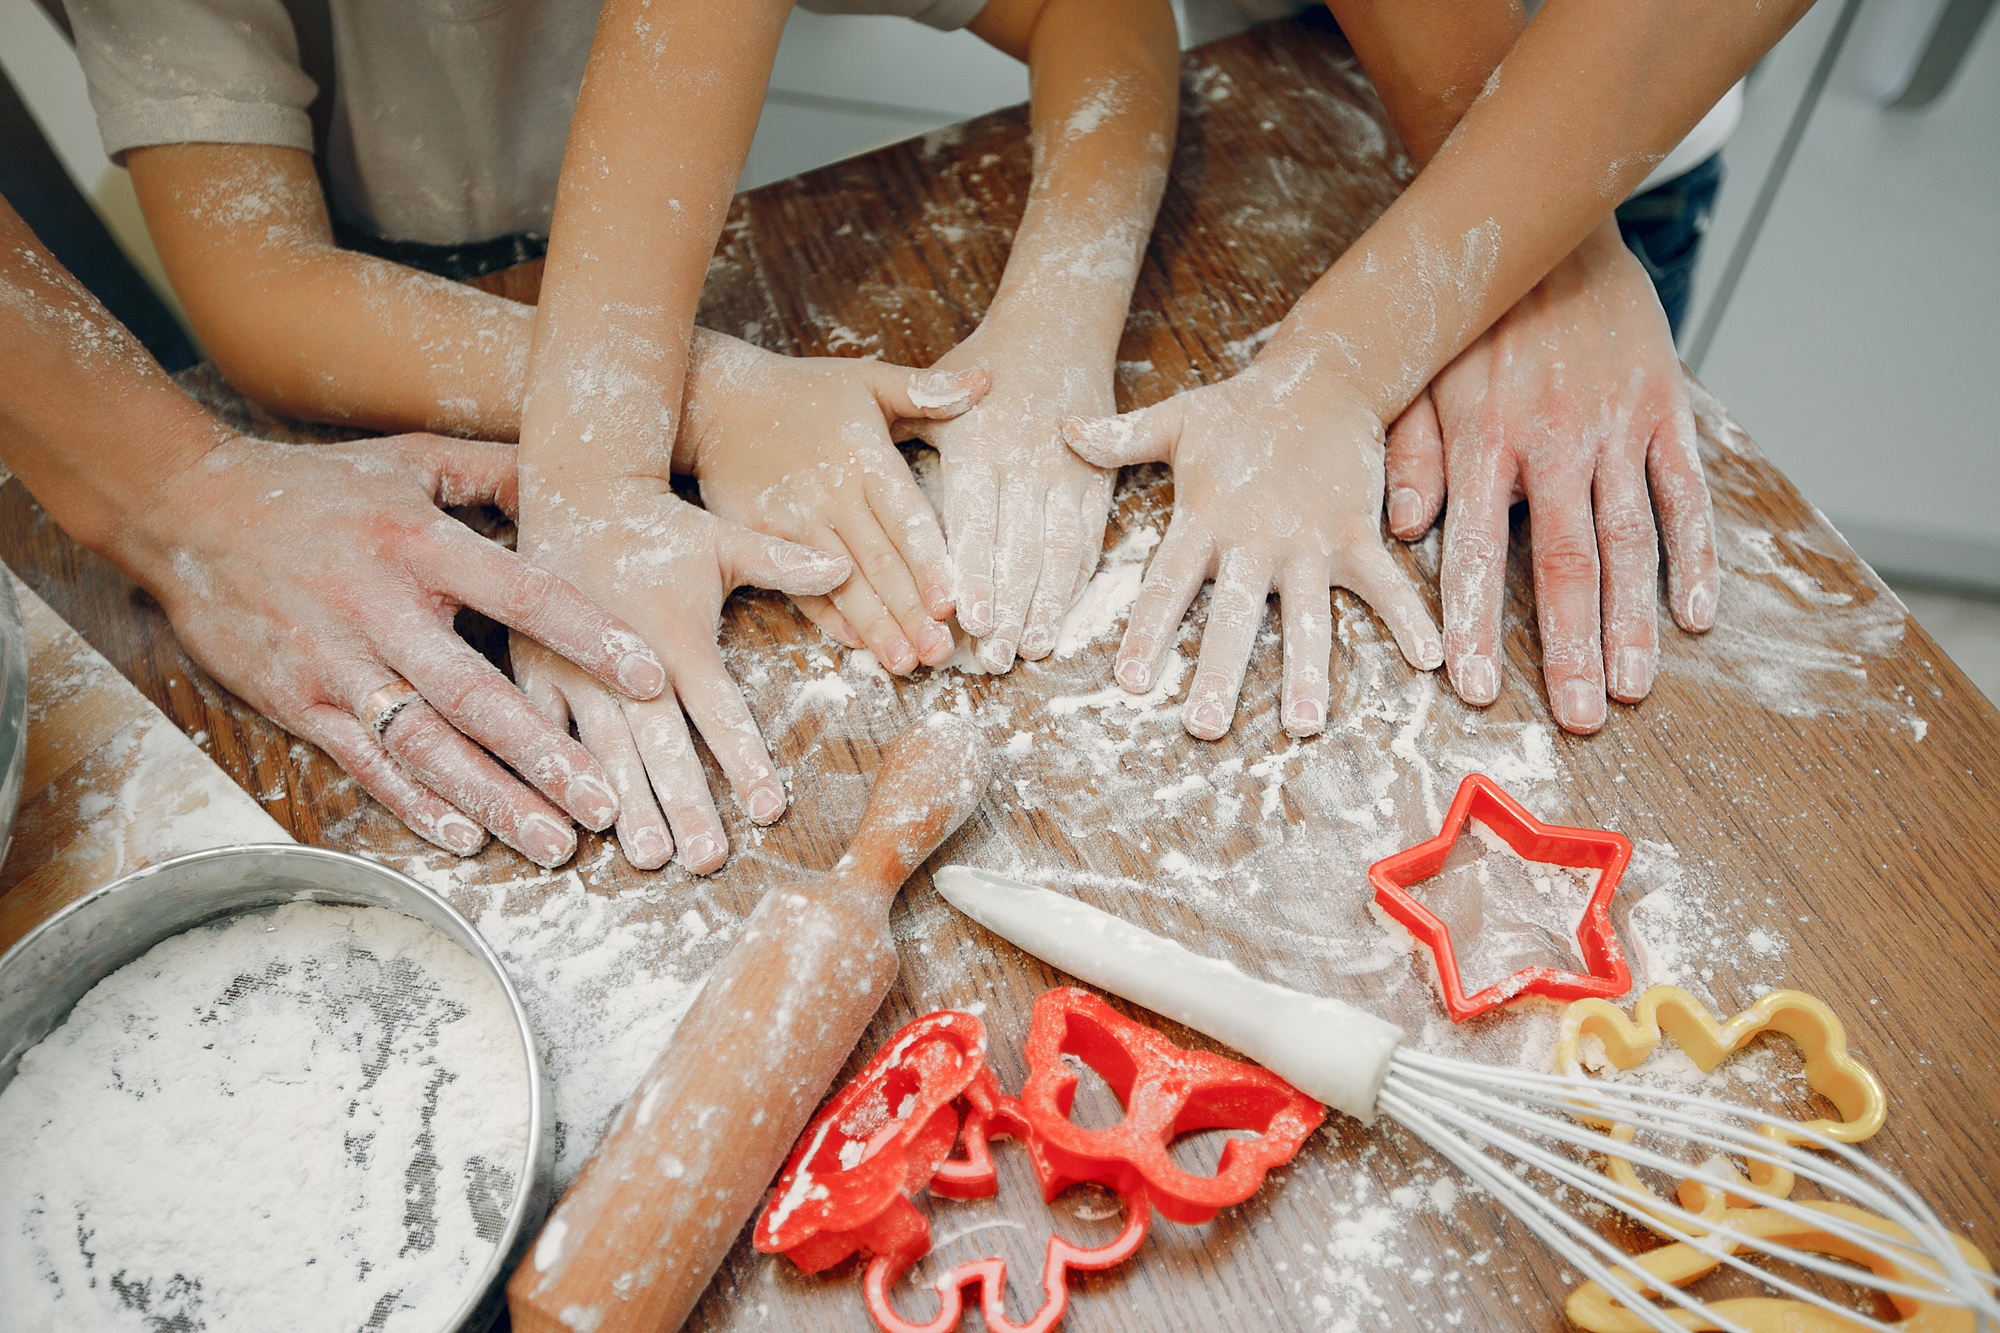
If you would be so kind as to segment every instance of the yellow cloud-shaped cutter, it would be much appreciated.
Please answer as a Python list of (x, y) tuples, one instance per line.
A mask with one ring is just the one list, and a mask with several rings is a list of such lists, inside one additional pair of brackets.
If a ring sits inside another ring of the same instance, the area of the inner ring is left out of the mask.
[[(1767, 1030), (1788, 1036), (1802, 1052), (1808, 1086), (1831, 1102), (1842, 1118), (1806, 1120), (1801, 1127), (1848, 1145), (1864, 1141), (1880, 1130), (1886, 1115), (1886, 1095), (1878, 1078), (1848, 1053), (1843, 1024), (1822, 1000), (1798, 990), (1774, 990), (1726, 1022), (1719, 1024), (1700, 1001), (1676, 986), (1655, 986), (1641, 996), (1630, 1019), (1608, 1000), (1588, 999), (1572, 1003), (1565, 1012), (1556, 1054), (1557, 1070), (1575, 1077), (1584, 1073), (1578, 1049), (1586, 1036), (1599, 1038), (1611, 1063), (1621, 1070), (1635, 1067), (1654, 1051), (1664, 1033), (1671, 1036), (1704, 1074)], [(1752, 1160), (1748, 1179), (1735, 1172), (1737, 1188), (1725, 1191), (1694, 1180), (1683, 1181), (1676, 1192), (1681, 1207), (1709, 1221), (1720, 1221), (1726, 1208), (1751, 1208), (1758, 1196), (1788, 1198), (1795, 1183), (1793, 1172)], [(1607, 1174), (1623, 1185), (1656, 1198), (1628, 1160), (1607, 1149)], [(1631, 1143), (1635, 1128), (1583, 1115), (1584, 1122), (1607, 1132), (1614, 1142)], [(1810, 1143), (1808, 1138), (1765, 1125), (1757, 1133), (1790, 1144)]]
[[(1768, 1208), (1729, 1210), (1725, 1222), (1732, 1232), (1804, 1250), (1842, 1257), (1919, 1288), (1936, 1277), (1940, 1269), (1927, 1259), (1900, 1264), (1886, 1253), (1864, 1250), (1807, 1219), (1792, 1217)], [(1722, 1329), (1721, 1318), (1754, 1333), (1853, 1333), (1855, 1323), (1801, 1302), (1771, 1297), (1723, 1299), (1706, 1305), (1713, 1318), (1703, 1319), (1680, 1309), (1662, 1311), (1673, 1321), (1692, 1331)], [(1647, 1333), (1653, 1326), (1625, 1306), (1635, 1300), (1630, 1276), (1620, 1273), (1616, 1290), (1591, 1281), (1573, 1293), (1565, 1306), (1568, 1318), (1587, 1333)], [(1638, 1295), (1653, 1296), (1665, 1285), (1684, 1286), (1712, 1271), (1720, 1262), (1681, 1242), (1641, 1254), (1636, 1261), (1652, 1280)], [(1974, 1333), (1974, 1312), (1891, 1292), (1888, 1297), (1902, 1320), (1894, 1326), (1905, 1333)], [(1906, 1229), (1857, 1207), (1835, 1202), (1809, 1201), (1801, 1207), (1842, 1218), (1903, 1241), (1912, 1239)], [(1981, 1272), (1993, 1271), (1982, 1253), (1962, 1237), (1952, 1237), (1966, 1261)]]

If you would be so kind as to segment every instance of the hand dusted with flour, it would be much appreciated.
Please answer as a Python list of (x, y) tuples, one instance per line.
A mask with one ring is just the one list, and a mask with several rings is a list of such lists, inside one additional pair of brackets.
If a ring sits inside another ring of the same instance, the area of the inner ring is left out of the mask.
[(901, 674), (947, 661), (955, 646), (945, 621), (953, 610), (945, 546), (936, 516), (892, 440), (890, 428), (900, 421), (945, 420), (965, 412), (985, 391), (990, 380), (983, 370), (916, 372), (864, 358), (783, 358), (722, 334), (696, 329), (684, 418), (676, 448), (676, 470), (695, 474), (708, 510), (767, 534), (850, 556), (856, 569), (831, 595), (798, 597), (800, 608), (829, 635), (849, 648), (869, 647), (889, 670)]
[[(1086, 459), (1099, 463), (1175, 457), (1177, 486), (1212, 496), (1267, 465), (1279, 431), (1298, 431), (1308, 454), (1324, 432), (1318, 404), (1343, 403), (1349, 417), (1322, 447), (1338, 467), (1356, 447), (1380, 477), (1384, 433), (1432, 379), (1602, 223), (1613, 205), (1790, 26), (1805, 6), (1710, 0), (1691, 13), (1652, 3), (1606, 9), (1580, 0), (1550, 0), (1454, 126), (1455, 88), (1404, 87), (1390, 98), (1419, 151), (1443, 141), (1416, 180), (1298, 302), (1246, 375), (1120, 421), (1067, 423), (1064, 434)], [(1156, 602), (1192, 600), (1205, 559), (1223, 584), (1215, 605), (1232, 608), (1223, 641), (1233, 648), (1249, 636), (1234, 625), (1248, 588), (1279, 564), (1313, 555), (1321, 534), (1301, 513), (1324, 500), (1283, 486), (1304, 479), (1296, 469), (1277, 468), (1254, 497), (1179, 514), (1147, 577)], [(1543, 531), (1557, 530), (1538, 580), (1545, 626), (1558, 628), (1547, 670), (1558, 717), (1575, 731), (1602, 725), (1602, 706), (1580, 698), (1603, 681), (1595, 624), (1577, 625), (1578, 562), (1596, 563), (1573, 498), (1589, 488), (1575, 447), (1552, 450), (1565, 504), (1548, 507)], [(1602, 471), (1603, 539), (1616, 563), (1614, 630), (1619, 676), (1651, 673), (1634, 613), (1638, 512), (1629, 453), (1624, 468)], [(1672, 440), (1655, 473), (1672, 542), (1685, 552), (1684, 582), (1709, 588), (1699, 547), (1707, 526), (1705, 498), (1690, 490), (1685, 446)], [(1320, 725), (1296, 693), (1326, 663), (1325, 639), (1294, 648), (1298, 631), (1287, 625), (1286, 727), (1310, 732)], [(1189, 729), (1212, 739), (1226, 727), (1236, 688), (1218, 673), (1198, 682), (1189, 700)], [(1478, 640), (1460, 624), (1453, 673), (1472, 701), (1489, 702), (1497, 693), (1497, 666), (1471, 648)], [(1689, 32), (1704, 36), (1699, 60), (1663, 94), (1649, 73), (1684, 56)], [(1211, 423), (1219, 443), (1178, 458), (1187, 421)], [(1134, 690), (1151, 686), (1138, 664), (1152, 645), (1130, 643), (1120, 660)], [(1460, 543), (1458, 570), (1505, 559), (1476, 540)], [(1688, 624), (1702, 623), (1694, 607), (1713, 600), (1689, 586), (1679, 593)], [(1395, 48), (1379, 30), (1356, 43), (1362, 52)], [(1403, 642), (1408, 614), (1384, 612)], [(1430, 667), (1443, 655), (1427, 649), (1410, 658)], [(1343, 514), (1353, 497), (1337, 490), (1328, 497)], [(1451, 603), (1464, 614), (1476, 601), (1461, 591)], [(1453, 60), (1476, 67), (1477, 51), (1458, 51)], [(1234, 455), (1220, 436), (1248, 437)], [(1581, 423), (1557, 434), (1590, 438)]]
[[(344, 445), (294, 446), (229, 433), (173, 386), (124, 329), (43, 252), (11, 210), (0, 209), (0, 361), (10, 378), (0, 400), (0, 442), (6, 461), (70, 533), (117, 564), (163, 603), (189, 654), (230, 689), (290, 731), (320, 745), (377, 798), (426, 838), (462, 856), (479, 850), (487, 829), (545, 866), (567, 859), (574, 847), (570, 816), (601, 829), (618, 811), (610, 783), (588, 754), (539, 715), (505, 678), (452, 631), (455, 610), (470, 605), (565, 654), (608, 687), (639, 698), (658, 694), (665, 678), (659, 659), (629, 630), (561, 580), (545, 574), (446, 515), (440, 506), (493, 503), (512, 509), (516, 491), (511, 448), (425, 436)], [(376, 738), (368, 699), (402, 678), (425, 697), (403, 708)]]

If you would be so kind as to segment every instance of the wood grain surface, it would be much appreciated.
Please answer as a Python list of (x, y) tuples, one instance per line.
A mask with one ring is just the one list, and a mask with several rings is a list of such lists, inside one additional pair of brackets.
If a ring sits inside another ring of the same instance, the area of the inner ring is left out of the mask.
[[(1274, 602), (1232, 733), (1213, 745), (1186, 736), (1171, 697), (1133, 706), (1108, 679), (1117, 630), (1090, 637), (1080, 616), (1055, 657), (996, 678), (943, 669), (900, 682), (820, 637), (779, 596), (739, 593), (727, 607), (721, 641), (796, 801), (779, 824), (759, 831), (723, 797), (733, 855), (717, 875), (640, 874), (588, 833), (571, 868), (544, 876), (498, 845), (462, 864), (428, 848), (355, 790), (332, 763), (253, 714), (185, 660), (157, 606), (49, 525), (16, 481), (0, 491), (0, 556), (301, 840), (372, 853), (442, 886), (508, 958), (539, 1025), (557, 1088), (565, 1182), (765, 888), (830, 868), (858, 820), (870, 775), (889, 740), (932, 710), (955, 709), (983, 727), (1003, 762), (988, 802), (937, 856), (1044, 881), (1258, 973), (1374, 1008), (1433, 1049), (1535, 1065), (1548, 1058), (1557, 1010), (1536, 1001), (1454, 1028), (1437, 1003), (1425, 963), (1368, 911), (1368, 863), (1430, 835), (1462, 774), (1485, 770), (1545, 820), (1621, 830), (1639, 847), (1612, 914), (1643, 975), (1683, 983), (1728, 1014), (1770, 986), (1796, 986), (1828, 999), (1892, 1094), (1888, 1128), (1868, 1146), (1990, 1254), (2000, 1255), (2000, 1055), (2000, 717), (1709, 396), (1694, 385), (1725, 570), (1717, 630), (1691, 638), (1666, 621), (1654, 695), (1585, 740), (1561, 734), (1547, 717), (1520, 514), (1506, 612), (1507, 682), (1492, 708), (1465, 709), (1441, 679), (1410, 670), (1365, 605), (1337, 592), (1332, 714), (1325, 736), (1293, 744), (1277, 724), (1279, 646)], [(1198, 1228), (1159, 1222), (1135, 1259), (1105, 1274), (1074, 1277), (1069, 1329), (1555, 1329), (1570, 1275), (1408, 1134), (1337, 1119), (1249, 1202)], [(1127, 409), (1239, 371), (1292, 302), (1394, 196), (1409, 175), (1365, 80), (1336, 33), (1285, 23), (1189, 54), (1177, 160), (1120, 352), (1119, 403)], [(1025, 112), (1017, 108), (740, 197), (712, 266), (702, 321), (780, 351), (931, 361), (971, 331), (996, 286), (1029, 180)], [(982, 1006), (1002, 1084), (1016, 1091), (1032, 999), (1064, 979), (956, 916), (918, 872), (893, 917), (903, 974), (848, 1070), (909, 1018), (940, 1007)], [(1001, 1144), (998, 1200), (928, 1204), (939, 1249), (898, 1289), (905, 1314), (924, 1318), (941, 1267), (990, 1252), (1009, 1256), (1016, 1319), (1039, 1303), (1039, 1255), (1051, 1227), (1091, 1244), (1118, 1228), (1115, 1204), (1082, 1190), (1044, 1206), (1011, 1146)], [(751, 1250), (745, 1233), (689, 1327), (815, 1331), (867, 1327), (854, 1265), (812, 1278)], [(1124, 475), (1093, 603), (1116, 610), (1170, 513), (1172, 485), (1158, 468)], [(1761, 1049), (1728, 1091), (1807, 1105), (1786, 1050)], [(1395, 554), (1436, 607), (1437, 534)], [(1184, 663), (1199, 651), (1201, 603), (1176, 649)], [(249, 425), (217, 381), (190, 385)], [(1117, 1114), (1087, 1092), (1078, 1118)], [(1185, 1150), (1197, 1165), (1219, 1149), (1205, 1138)]]

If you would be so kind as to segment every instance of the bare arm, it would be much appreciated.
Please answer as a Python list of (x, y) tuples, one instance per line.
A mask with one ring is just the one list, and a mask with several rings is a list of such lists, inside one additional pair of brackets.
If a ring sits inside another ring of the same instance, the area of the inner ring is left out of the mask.
[(388, 431), (435, 430), (482, 438), (512, 440), (518, 435), (532, 309), (433, 275), (335, 246), (322, 192), (308, 153), (275, 146), (189, 143), (134, 149), (126, 157), (146, 221), (171, 280), (202, 340), (225, 377), (247, 397), (296, 419), (339, 422)]
[(1016, 655), (1040, 659), (1054, 648), (1056, 626), (1096, 566), (1111, 492), (1112, 474), (1083, 466), (1060, 444), (1059, 423), (1067, 415), (1111, 412), (1115, 352), (1170, 163), (1176, 124), (1179, 58), (1171, 12), (1164, 0), (990, 0), (971, 31), (1031, 65), (1034, 181), (999, 288), (977, 331), (938, 363), (949, 370), (986, 366), (993, 375), (993, 392), (966, 416), (922, 430), (943, 460), (946, 526), (958, 579), (953, 595), (961, 624), (981, 642), (980, 657), (989, 670), (1006, 670)]

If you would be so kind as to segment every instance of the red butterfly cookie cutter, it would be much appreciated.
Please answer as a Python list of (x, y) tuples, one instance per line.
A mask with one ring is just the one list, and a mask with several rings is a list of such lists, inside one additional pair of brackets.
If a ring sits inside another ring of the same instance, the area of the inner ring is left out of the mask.
[[(979, 1285), (981, 1314), (994, 1333), (1047, 1333), (1066, 1311), (1068, 1271), (1107, 1269), (1132, 1255), (1147, 1235), (1152, 1207), (1174, 1220), (1197, 1224), (1254, 1193), (1270, 1169), (1290, 1159), (1324, 1117), (1324, 1108), (1267, 1071), (1175, 1045), (1153, 1029), (1125, 1018), (1090, 992), (1064, 987), (1036, 1000), (1028, 1046), (1030, 1075), (1021, 1100), (1004, 1096), (984, 1060), (984, 1028), (972, 1015), (943, 1010), (904, 1027), (809, 1125), (754, 1232), (757, 1249), (789, 1254), (805, 1272), (816, 1272), (862, 1250), (873, 1255), (863, 1281), (869, 1313), (886, 1333), (946, 1333), (962, 1316), (965, 1286)], [(1005, 1261), (994, 1256), (959, 1265), (937, 1281), (941, 1309), (923, 1325), (903, 1319), (890, 1303), (890, 1288), (930, 1248), (929, 1227), (910, 1200), (920, 1188), (958, 1199), (992, 1196), (998, 1186), (988, 1141), (1006, 1134), (1025, 1145), (1046, 1201), (1078, 1182), (1104, 1185), (1120, 1193), (1128, 1217), (1122, 1233), (1108, 1245), (1086, 1249), (1052, 1234), (1043, 1266), (1044, 1306), (1023, 1325), (1004, 1314)], [(1067, 1119), (1079, 1079), (1061, 1057), (1079, 1057), (1102, 1075), (1127, 1109), (1123, 1123), (1087, 1131)], [(1208, 1128), (1252, 1129), (1259, 1137), (1228, 1142), (1213, 1177), (1193, 1176), (1170, 1161), (1166, 1147), (1180, 1134)], [(955, 1141), (965, 1144), (964, 1157), (949, 1156)]]
[[(1540, 822), (1488, 777), (1475, 773), (1464, 778), (1437, 837), (1377, 862), (1368, 871), (1377, 904), (1432, 951), (1446, 1007), (1456, 1023), (1529, 993), (1565, 1001), (1623, 996), (1631, 987), (1631, 973), (1609, 917), (1609, 903), (1633, 851), (1629, 840), (1615, 832), (1550, 825)], [(1577, 939), (1588, 970), (1581, 974), (1543, 966), (1526, 968), (1466, 997), (1447, 925), (1408, 893), (1408, 887), (1438, 873), (1469, 818), (1482, 820), (1525, 860), (1601, 872), (1577, 929)]]

